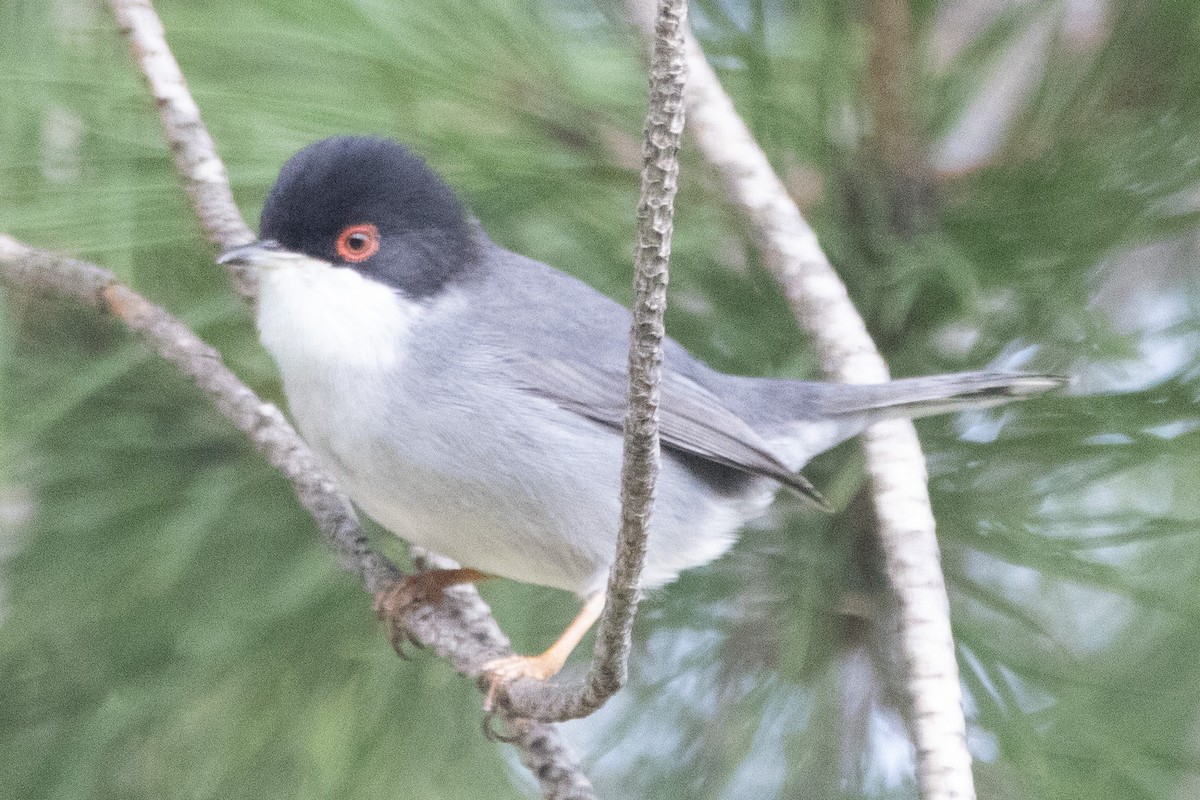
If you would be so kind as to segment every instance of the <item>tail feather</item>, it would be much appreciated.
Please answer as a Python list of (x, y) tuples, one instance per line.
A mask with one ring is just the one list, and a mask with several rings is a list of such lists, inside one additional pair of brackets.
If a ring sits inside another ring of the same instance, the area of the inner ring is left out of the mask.
[(827, 400), (826, 413), (832, 416), (864, 416), (874, 419), (901, 417), (913, 418), (993, 406), (1038, 395), (1069, 384), (1069, 379), (1063, 376), (1029, 373), (971, 372), (945, 375), (899, 379), (885, 384), (839, 385)]

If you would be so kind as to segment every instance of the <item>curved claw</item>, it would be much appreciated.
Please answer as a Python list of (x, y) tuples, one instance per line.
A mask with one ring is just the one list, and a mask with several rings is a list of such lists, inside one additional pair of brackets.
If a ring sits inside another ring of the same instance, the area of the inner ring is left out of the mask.
[(405, 648), (409, 645), (419, 649), (423, 646), (415, 637), (409, 628), (399, 618), (387, 616), (384, 620), (387, 626), (388, 637), (391, 645), (397, 656), (403, 660), (410, 660), (410, 655)]
[(403, 659), (409, 658), (404, 649), (406, 642), (422, 647), (404, 623), (405, 616), (418, 606), (441, 602), (443, 589), (462, 583), (471, 583), (486, 579), (488, 575), (469, 568), (431, 570), (404, 577), (385, 589), (375, 594), (373, 607), (378, 619), (387, 625), (390, 642), (397, 655)]
[(507, 744), (512, 744), (520, 738), (517, 734), (508, 735), (497, 730), (493, 723), (498, 716), (502, 719), (506, 718), (499, 712), (491, 710), (486, 710), (483, 719), (483, 731), (484, 735), (487, 740), (501, 742)]
[(375, 594), (373, 608), (378, 619), (385, 624), (389, 641), (397, 656), (404, 660), (408, 660), (409, 656), (405, 649), (406, 643), (416, 643), (404, 622), (404, 615), (423, 601), (414, 590), (414, 581), (410, 577), (398, 581), (390, 587)]

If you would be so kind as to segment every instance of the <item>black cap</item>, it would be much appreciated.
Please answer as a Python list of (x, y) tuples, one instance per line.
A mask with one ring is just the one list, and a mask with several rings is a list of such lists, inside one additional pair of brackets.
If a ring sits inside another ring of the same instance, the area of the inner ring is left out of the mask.
[[(392, 140), (370, 137), (342, 136), (323, 140), (302, 149), (285, 163), (264, 207), (260, 223), (261, 238), (278, 242), (283, 248), (356, 270), (418, 299), (435, 294), (451, 281), (470, 273), (476, 265), (478, 249), (477, 235), (455, 193), (417, 155)], [(336, 243), (347, 226), (370, 224), (379, 229), (379, 251), (365, 260), (352, 262), (340, 257)]]

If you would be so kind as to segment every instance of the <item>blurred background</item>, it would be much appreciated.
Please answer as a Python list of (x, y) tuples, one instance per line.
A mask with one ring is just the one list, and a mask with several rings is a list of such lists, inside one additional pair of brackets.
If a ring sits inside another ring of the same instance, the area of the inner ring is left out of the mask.
[[(1200, 796), (1200, 539), (1197, 271), (1200, 217), (1200, 9), (1190, 0), (696, 0), (692, 20), (714, 66), (831, 256), (897, 376), (990, 367), (1061, 371), (1077, 378), (1071, 392), (993, 411), (922, 421), (981, 798), (1192, 798)], [(5, 288), (0, 324), (0, 796), (18, 798), (523, 798), (537, 789), (510, 749), (482, 739), (480, 698), (470, 682), (428, 654), (397, 661), (354, 580), (339, 571), (288, 488), (189, 384), (108, 318)], [(156, 3), (251, 225), (282, 161), (301, 146), (335, 132), (386, 133), (410, 144), (455, 186), (497, 241), (568, 271), (628, 302), (645, 87), (641, 44), (612, 0), (211, 0)], [(881, 584), (858, 450), (850, 444), (820, 458), (807, 473), (841, 511), (825, 517), (784, 498), (726, 557), (648, 598), (637, 623), (630, 685), (596, 716), (563, 726), (604, 798), (914, 798), (912, 761), (892, 679)], [(0, 12), (0, 231), (96, 262), (184, 318), (260, 393), (282, 404), (278, 377), (191, 214), (146, 92), (107, 10), (98, 0), (1, 1)], [(759, 375), (814, 375), (814, 358), (712, 171), (687, 147), (679, 196), (668, 331), (717, 369)], [(541, 650), (575, 613), (574, 599), (550, 590), (496, 581), (482, 591), (521, 651)]]

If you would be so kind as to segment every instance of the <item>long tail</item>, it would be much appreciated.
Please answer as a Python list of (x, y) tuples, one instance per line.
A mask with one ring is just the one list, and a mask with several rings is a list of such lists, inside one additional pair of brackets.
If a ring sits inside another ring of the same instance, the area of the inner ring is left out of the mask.
[[(790, 470), (799, 470), (812, 457), (861, 432), (870, 424), (885, 419), (902, 417), (913, 418), (993, 406), (1038, 395), (1069, 384), (1070, 380), (1062, 376), (1030, 373), (971, 372), (902, 379), (883, 384), (855, 384), (823, 383), (787, 380), (738, 379), (741, 388), (756, 401), (744, 405), (756, 413), (757, 428), (770, 443), (773, 451)], [(794, 486), (783, 482), (811, 500), (819, 497), (807, 484)]]
[(900, 379), (885, 384), (837, 385), (826, 399), (827, 405), (824, 411), (831, 416), (860, 415), (870, 419), (901, 417), (915, 418), (976, 408), (984, 408), (1031, 397), (1066, 385), (1071, 381), (1063, 376), (1027, 373), (970, 372), (954, 374)]

